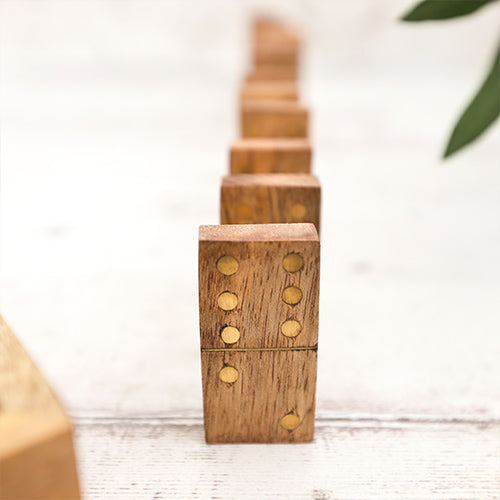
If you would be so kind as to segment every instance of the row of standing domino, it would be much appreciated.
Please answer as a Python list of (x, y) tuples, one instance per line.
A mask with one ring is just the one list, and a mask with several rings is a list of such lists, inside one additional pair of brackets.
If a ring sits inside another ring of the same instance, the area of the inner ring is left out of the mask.
[(319, 182), (311, 173), (312, 148), (308, 139), (309, 111), (300, 102), (298, 83), (299, 58), (302, 47), (301, 37), (296, 30), (274, 20), (259, 18), (254, 22), (252, 41), (253, 67), (243, 83), (240, 97), (241, 138), (230, 146), (230, 175), (223, 178), (221, 189), (221, 226), (200, 226), (199, 245), (199, 287), (200, 329), (205, 435), (209, 443), (262, 442), (304, 442), (313, 440), (318, 337), (320, 247), (319, 243), (321, 190)]
[[(320, 189), (318, 181), (310, 175), (311, 147), (308, 138), (308, 111), (299, 104), (297, 82), (298, 57), (301, 46), (297, 32), (276, 22), (260, 19), (254, 24), (253, 53), (255, 66), (244, 83), (241, 94), (241, 140), (231, 146), (231, 175), (223, 179), (221, 202), (221, 226), (201, 226), (199, 264), (201, 350), (206, 438), (208, 442), (292, 442), (309, 441), (313, 439), (317, 356), (319, 284), (319, 239)], [(80, 498), (71, 422), (49, 386), (6, 323), (0, 319), (0, 498), (33, 498), (76, 499)]]

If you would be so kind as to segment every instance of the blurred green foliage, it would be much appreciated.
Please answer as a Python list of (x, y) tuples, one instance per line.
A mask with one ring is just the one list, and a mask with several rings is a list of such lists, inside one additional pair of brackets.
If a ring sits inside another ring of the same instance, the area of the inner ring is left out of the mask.
[[(500, 45), (497, 50), (491, 67), (482, 85), (457, 122), (452, 132), (444, 153), (443, 157), (447, 158), (475, 140), (500, 116)], [(498, 0), (425, 0), (419, 3), (402, 17), (402, 21), (415, 22), (451, 19), (472, 13), (484, 6)]]
[(402, 20), (411, 22), (433, 20), (444, 20), (469, 14), (477, 10), (487, 4), (497, 0), (424, 0), (418, 4), (402, 17)]

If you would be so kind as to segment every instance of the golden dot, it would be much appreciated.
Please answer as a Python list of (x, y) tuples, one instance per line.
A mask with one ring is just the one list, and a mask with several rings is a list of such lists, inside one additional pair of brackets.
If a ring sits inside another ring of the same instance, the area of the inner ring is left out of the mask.
[(238, 268), (239, 268), (239, 264), (238, 260), (233, 257), (228, 255), (224, 255), (218, 259), (217, 263), (217, 267), (218, 271), (225, 275), (232, 275), (237, 272)]
[(232, 310), (236, 308), (238, 304), (238, 298), (234, 293), (225, 291), (220, 294), (217, 299), (218, 306), (223, 310), (228, 311)]
[(291, 208), (291, 213), (294, 220), (302, 220), (305, 216), (307, 212), (307, 211), (306, 207), (302, 204), (294, 204)]
[(239, 373), (237, 369), (231, 366), (224, 366), (219, 373), (219, 376), (220, 380), (226, 383), (230, 384), (235, 383), (239, 376)]
[(302, 299), (302, 292), (299, 288), (292, 286), (285, 288), (282, 294), (282, 298), (284, 302), (290, 305), (294, 305), (299, 303)]
[(281, 333), (287, 337), (293, 338), (297, 336), (301, 333), (302, 329), (302, 325), (297, 321), (295, 320), (287, 320), (281, 324)]
[(300, 423), (300, 420), (298, 416), (293, 414), (287, 414), (281, 419), (280, 424), (283, 428), (287, 430), (292, 431), (298, 427)]
[(236, 213), (239, 219), (250, 219), (252, 214), (252, 210), (250, 206), (246, 205), (240, 205), (236, 207)]
[(304, 267), (304, 261), (301, 255), (297, 253), (290, 253), (283, 258), (282, 264), (285, 270), (292, 273), (299, 271)]
[(237, 342), (240, 338), (240, 333), (238, 329), (238, 328), (230, 326), (225, 326), (221, 331), (220, 335), (224, 343), (229, 344), (233, 344)]

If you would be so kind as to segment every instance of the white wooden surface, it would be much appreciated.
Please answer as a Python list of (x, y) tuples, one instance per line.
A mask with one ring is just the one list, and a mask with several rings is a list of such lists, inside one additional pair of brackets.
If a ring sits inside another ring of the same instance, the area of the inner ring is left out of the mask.
[(320, 348), (317, 437), (313, 445), (206, 446), (202, 438), (200, 365), (197, 323), (197, 225), (217, 223), (219, 179), (227, 170), (228, 143), (236, 136), (236, 94), (245, 62), (245, 27), (255, 2), (50, 1), (1, 1), (1, 143), (0, 310), (65, 402), (75, 421), (82, 483), (86, 498), (449, 498), (500, 498), (500, 231), (500, 127), (492, 131), (479, 143), (445, 165), (437, 160), (454, 119), (482, 77), (496, 42), (500, 8), (496, 4), (472, 17), (454, 23), (412, 26), (398, 24), (395, 19), (409, 4), (404, 0), (335, 2), (273, 2), (274, 7), (305, 26), (309, 41), (305, 75), (307, 99), (314, 112), (315, 168), (324, 190)]

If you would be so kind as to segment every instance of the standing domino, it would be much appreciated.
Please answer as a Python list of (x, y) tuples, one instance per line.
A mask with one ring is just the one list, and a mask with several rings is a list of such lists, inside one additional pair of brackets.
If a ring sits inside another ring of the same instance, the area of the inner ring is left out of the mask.
[(309, 114), (307, 108), (293, 101), (244, 101), (241, 107), (241, 134), (242, 138), (277, 138), (281, 137), (298, 138), (308, 138), (308, 130)]
[(298, 92), (297, 83), (293, 81), (264, 81), (262, 82), (253, 82), (244, 84), (241, 91), (240, 98), (241, 102), (252, 101), (267, 101), (271, 100), (298, 101)]
[(314, 223), (319, 234), (320, 225), (321, 186), (317, 178), (309, 174), (244, 174), (242, 175), (231, 175), (223, 178), (221, 189), (221, 224), (261, 224), (284, 223)]
[(206, 441), (210, 443), (258, 442), (304, 442), (313, 440), (317, 356), (320, 242), (313, 224), (262, 224), (247, 225), (201, 226), (199, 237), (199, 290), (201, 353)]
[(232, 143), (230, 153), (230, 174), (285, 173), (310, 173), (311, 169), (311, 145), (308, 139), (278, 138), (273, 139), (265, 138), (259, 138), (255, 139), (243, 139)]

